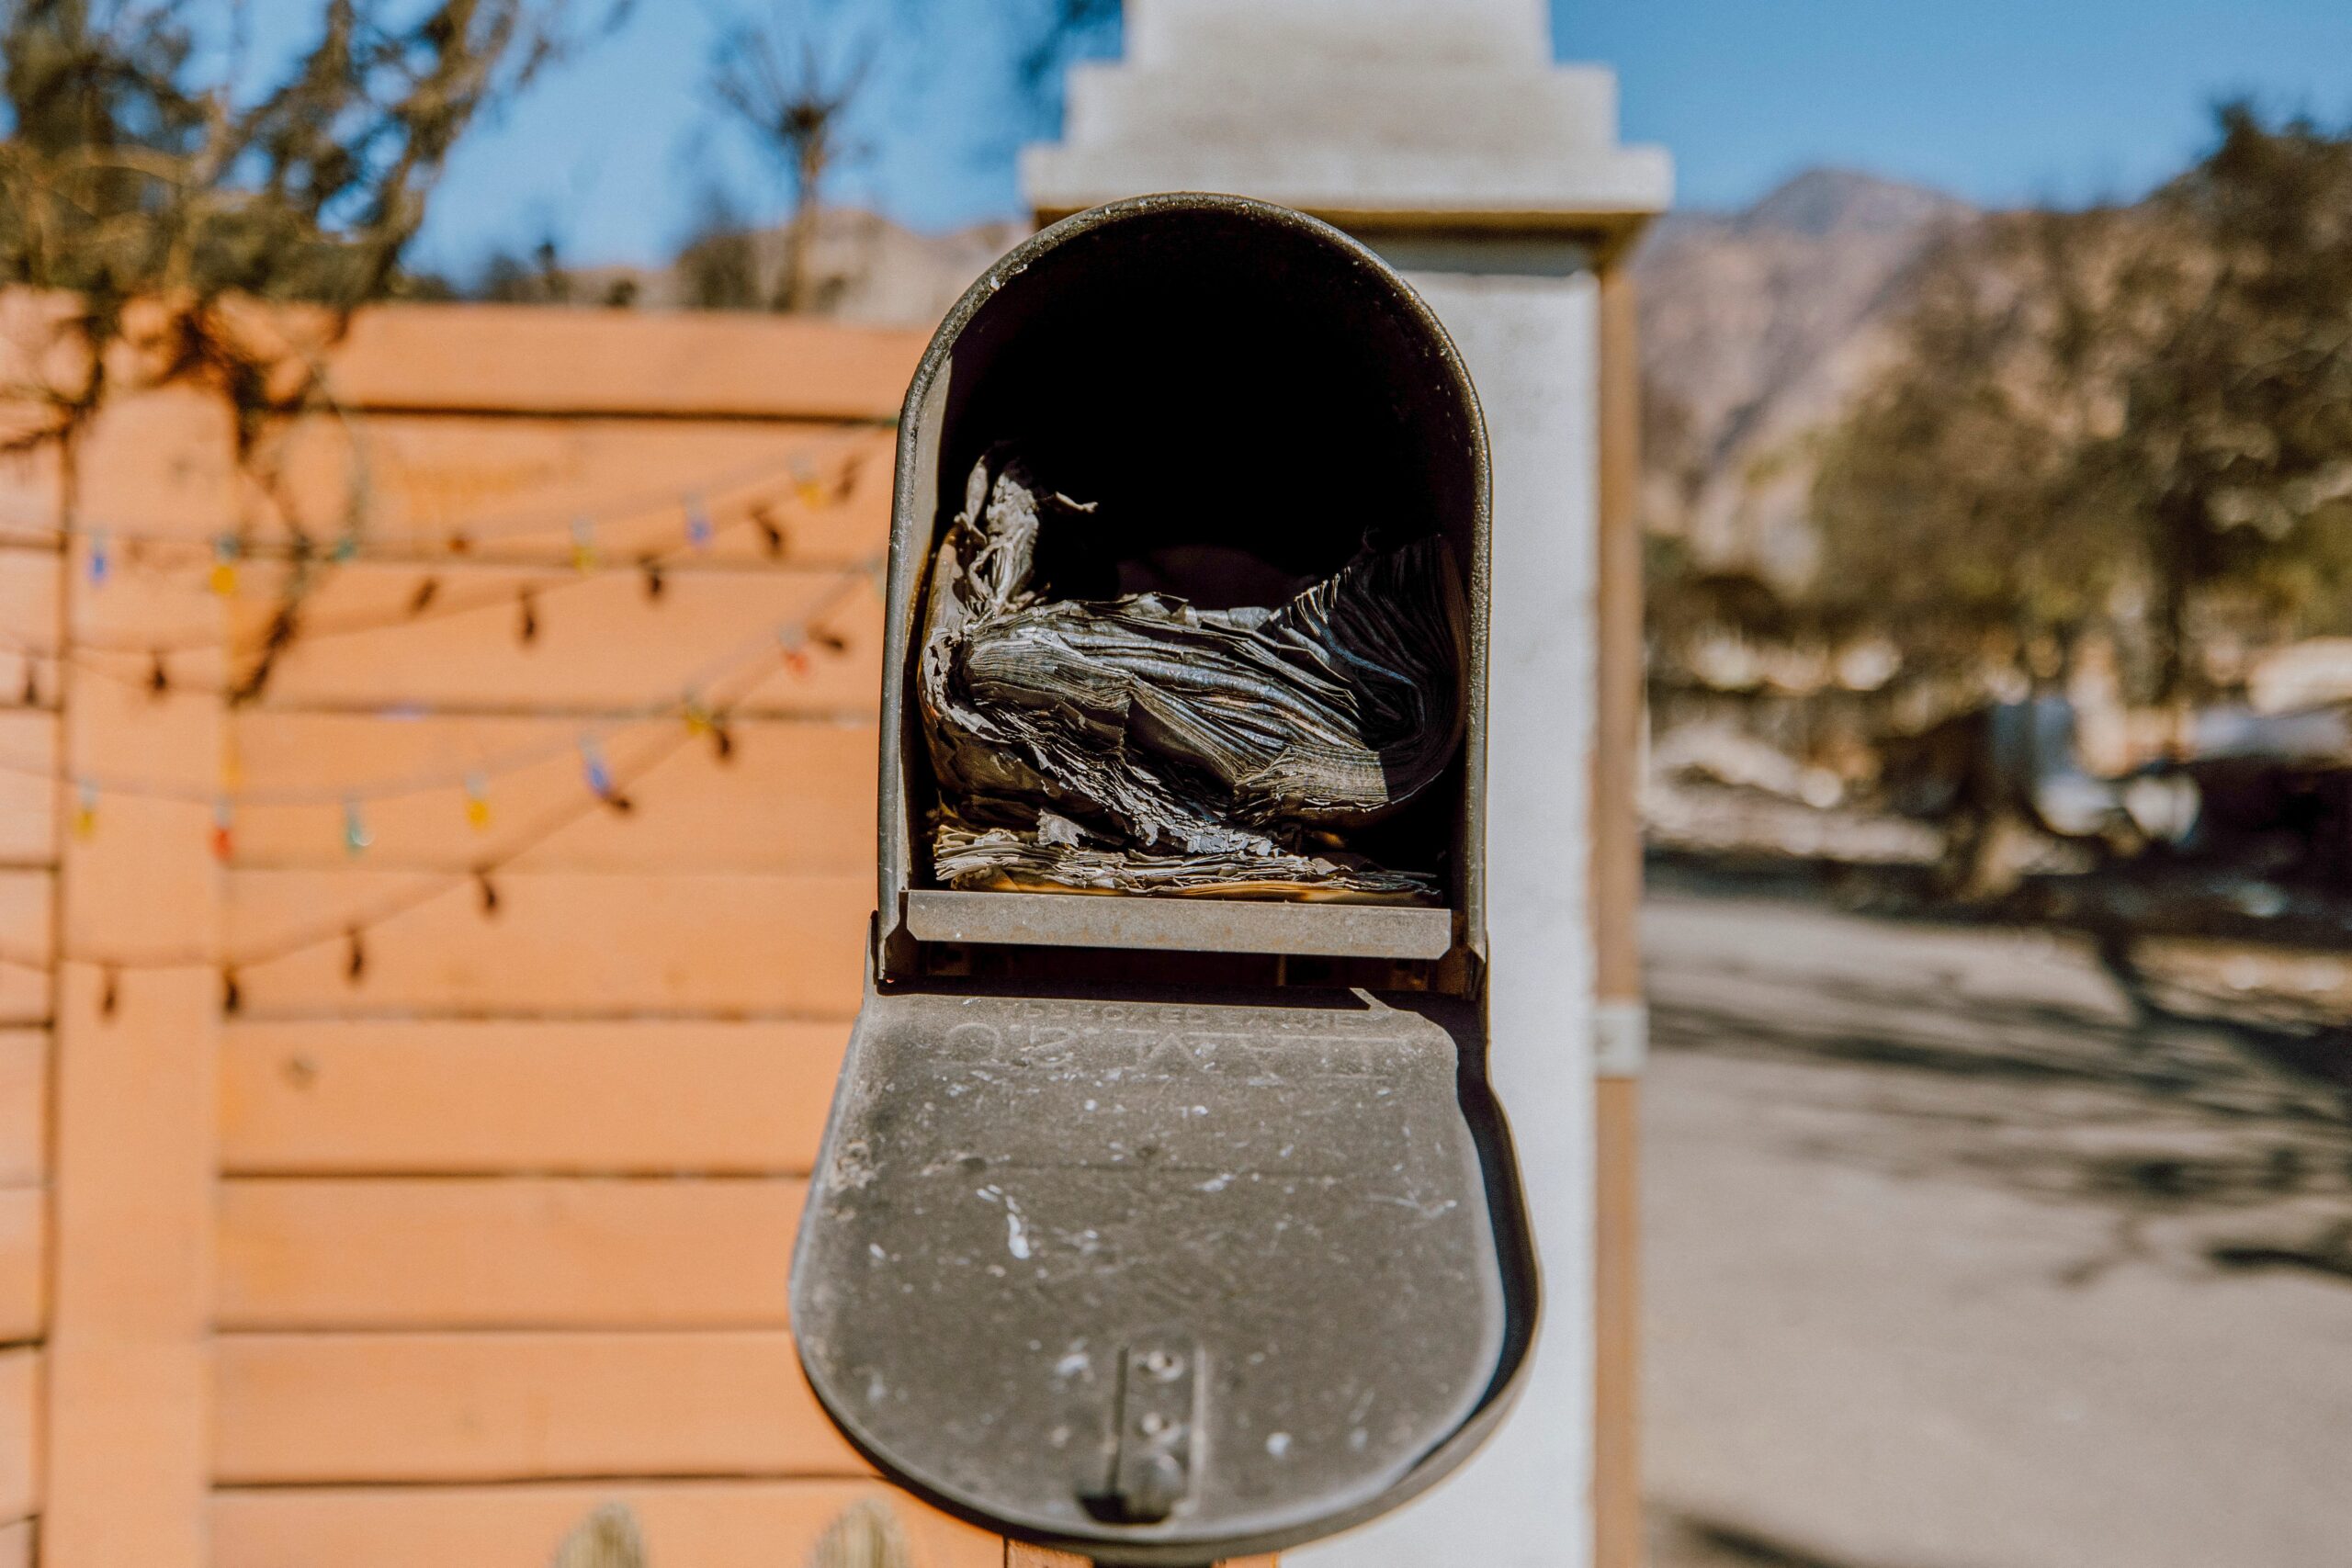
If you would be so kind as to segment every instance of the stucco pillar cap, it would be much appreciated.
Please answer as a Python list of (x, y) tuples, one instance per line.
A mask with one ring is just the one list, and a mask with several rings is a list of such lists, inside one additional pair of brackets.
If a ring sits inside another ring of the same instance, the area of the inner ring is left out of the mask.
[(1512, 232), (1631, 232), (1671, 202), (1672, 164), (1663, 149), (1619, 142), (1615, 73), (1601, 66), (1554, 64), (1544, 0), (1127, 0), (1127, 60), (1079, 65), (1069, 73), (1065, 140), (1023, 151), (1023, 187), (1038, 217), (1049, 220), (1125, 196), (1154, 190), (1215, 190), (1271, 199), (1357, 229), (1422, 228)]

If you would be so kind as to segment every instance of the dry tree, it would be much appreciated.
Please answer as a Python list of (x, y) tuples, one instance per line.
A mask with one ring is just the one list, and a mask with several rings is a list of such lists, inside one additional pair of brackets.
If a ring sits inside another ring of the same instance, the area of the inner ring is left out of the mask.
[[(359, 304), (403, 291), (402, 256), (420, 229), (435, 184), (467, 130), (575, 42), (618, 19), (627, 0), (323, 0), (311, 35), (273, 78), (252, 80), (244, 6), (187, 0), (0, 0), (0, 285), (40, 302), (10, 317), (37, 340), (17, 344), (18, 364), (38, 367), (30, 384), (5, 389), (25, 415), (0, 440), (7, 450), (56, 449), (71, 516), (78, 436), (117, 386), (201, 385), (232, 410), (238, 465), (270, 489), (254, 458), (261, 433), (305, 411), (330, 404), (317, 356)], [(324, 333), (306, 347), (266, 340), (302, 335), (259, 333), (239, 299), (309, 302), (324, 308)], [(307, 571), (309, 533), (288, 513), (297, 558), (280, 618), (287, 640)], [(355, 488), (340, 527), (356, 532), (363, 498)]]
[(845, 121), (868, 81), (878, 46), (874, 32), (845, 28), (842, 0), (803, 0), (778, 5), (762, 20), (741, 19), (725, 28), (713, 53), (710, 89), (780, 177), (789, 204), (782, 261), (772, 301), (778, 310), (807, 310), (815, 299), (810, 257), (825, 181), (851, 149), (845, 139)]

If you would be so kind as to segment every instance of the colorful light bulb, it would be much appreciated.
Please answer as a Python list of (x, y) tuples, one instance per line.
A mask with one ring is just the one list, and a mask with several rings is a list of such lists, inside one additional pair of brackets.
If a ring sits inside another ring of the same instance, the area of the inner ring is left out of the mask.
[(601, 798), (613, 795), (613, 781), (609, 767), (596, 740), (592, 737), (582, 737), (580, 746), (584, 778), (591, 791)]
[(598, 552), (593, 523), (585, 516), (574, 519), (571, 525), (571, 558), (574, 569), (583, 573), (594, 570), (598, 561)]
[(477, 831), (486, 829), (491, 823), (491, 807), (486, 790), (486, 783), (479, 773), (468, 776), (465, 784), (465, 817), (469, 827)]
[(359, 802), (356, 798), (345, 801), (344, 815), (344, 840), (347, 854), (355, 856), (361, 854), (372, 845), (374, 840), (362, 813)]
[(715, 529), (708, 507), (701, 496), (695, 495), (688, 497), (685, 504), (687, 538), (696, 550), (707, 549), (714, 539)]
[(213, 561), (209, 576), (209, 584), (211, 592), (221, 598), (235, 594), (238, 579), (238, 562), (243, 553), (241, 543), (233, 534), (221, 534), (214, 542)]
[(73, 822), (74, 831), (78, 838), (87, 840), (94, 835), (97, 821), (97, 793), (94, 784), (85, 780), (78, 782)]
[(805, 458), (796, 458), (791, 466), (797, 497), (804, 507), (814, 509), (825, 504), (826, 491), (814, 469)]
[(217, 860), (226, 863), (233, 853), (233, 805), (224, 796), (215, 801), (210, 840), (212, 852)]
[(104, 586), (111, 573), (111, 547), (107, 534), (102, 529), (91, 535), (88, 562), (88, 577), (93, 586)]

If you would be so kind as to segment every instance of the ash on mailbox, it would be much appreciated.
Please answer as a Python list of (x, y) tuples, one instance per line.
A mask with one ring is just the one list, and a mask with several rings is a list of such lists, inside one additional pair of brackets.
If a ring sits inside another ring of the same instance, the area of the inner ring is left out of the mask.
[(1380, 819), (1429, 786), (1452, 760), (1462, 737), (1466, 615), (1459, 572), (1445, 541), (1430, 536), (1388, 549), (1366, 548), (1339, 570), (1267, 608), (1206, 609), (1158, 591), (1098, 601), (1050, 598), (1038, 587), (1040, 546), (1060, 529), (1115, 529), (1118, 521), (1043, 488), (1016, 458), (997, 451), (979, 462), (932, 567), (918, 692), (943, 806), (934, 823), (934, 874), (956, 888), (1043, 888), (1430, 901), (1439, 889), (1428, 870), (1386, 869), (1345, 849), (1348, 832)]

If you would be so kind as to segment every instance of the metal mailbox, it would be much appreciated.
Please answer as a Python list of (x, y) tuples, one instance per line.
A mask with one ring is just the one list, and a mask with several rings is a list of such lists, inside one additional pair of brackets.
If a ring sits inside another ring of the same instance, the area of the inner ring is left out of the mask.
[[(1484, 784), (1488, 462), (1475, 391), (1445, 332), (1408, 286), (1362, 244), (1303, 214), (1237, 197), (1182, 195), (1128, 200), (1057, 223), (1001, 261), (949, 313), (911, 383), (899, 438), (884, 669), (879, 888), (866, 986), (804, 1215), (793, 1269), (794, 1326), (811, 1386), (846, 1438), (892, 1480), (985, 1527), (1107, 1562), (1179, 1565), (1286, 1548), (1383, 1513), (1458, 1466), (1505, 1411), (1534, 1327), (1536, 1274), (1509, 1134), (1486, 1079)], [(1125, 584), (1134, 560), (1159, 561), (1182, 601), (1215, 606), (1217, 563), (1255, 562), (1290, 581), (1340, 570), (1374, 519), (1441, 540), (1461, 580), (1461, 738), (1430, 784), (1363, 836), (1380, 857), (1426, 871), (1429, 895), (1409, 902), (943, 886), (932, 844), (947, 797), (917, 688), (942, 542), (972, 509), (966, 476), (1010, 442), (1102, 516), (1036, 538), (1040, 569), (1069, 583)]]

